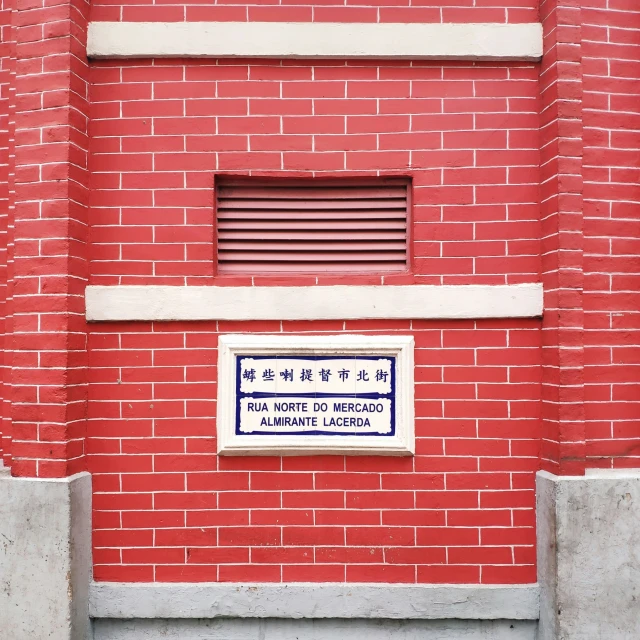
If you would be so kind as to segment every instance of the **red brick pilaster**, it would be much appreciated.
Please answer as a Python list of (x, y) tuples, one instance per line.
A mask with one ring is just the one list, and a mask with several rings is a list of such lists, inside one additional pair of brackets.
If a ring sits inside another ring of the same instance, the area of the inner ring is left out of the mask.
[(585, 448), (584, 381), (583, 258), (582, 97), (581, 0), (541, 0), (540, 13), (544, 29), (544, 54), (540, 75), (541, 89), (542, 269), (545, 294), (545, 313), (543, 325), (543, 439), (541, 451), (543, 468), (557, 474), (580, 474), (584, 471)]
[(86, 412), (86, 333), (84, 319), (84, 288), (86, 281), (87, 192), (87, 135), (88, 91), (86, 52), (86, 32), (89, 3), (81, 0), (58, 3), (47, 0), (17, 0), (13, 21), (16, 43), (16, 193), (13, 289), (13, 358), (11, 375), (12, 474), (24, 476), (59, 477), (68, 475), (84, 469), (84, 443)]
[(0, 392), (2, 396), (0, 428), (0, 465), (9, 466), (11, 461), (11, 417), (10, 413), (11, 341), (11, 280), (13, 256), (13, 238), (15, 202), (15, 46), (12, 23), (13, 0), (0, 0), (0, 338), (2, 347), (1, 360)]

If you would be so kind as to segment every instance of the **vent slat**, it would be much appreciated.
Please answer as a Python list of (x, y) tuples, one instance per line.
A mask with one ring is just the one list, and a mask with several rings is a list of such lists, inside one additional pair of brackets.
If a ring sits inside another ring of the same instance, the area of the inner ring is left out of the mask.
[[(369, 219), (373, 218), (380, 219), (406, 219), (406, 212), (404, 209), (390, 210), (369, 210), (365, 211), (349, 210), (339, 210), (322, 210), (305, 212), (310, 218), (318, 220), (365, 219)], [(296, 220), (300, 219), (300, 210), (295, 210), (288, 211), (268, 210), (261, 211), (251, 210), (218, 210), (218, 220)]]
[(276, 187), (256, 188), (241, 186), (227, 186), (221, 185), (218, 189), (218, 200), (243, 200), (250, 199), (267, 200), (274, 199), (287, 200), (291, 199), (296, 200), (334, 200), (353, 199), (357, 200), (374, 199), (406, 198), (407, 192), (406, 186), (374, 187), (343, 187), (339, 188), (326, 186), (294, 187)]
[(321, 230), (342, 229), (346, 230), (373, 229), (391, 230), (406, 229), (406, 224), (405, 220), (362, 220), (352, 221), (346, 220), (332, 221), (328, 224), (325, 222), (313, 220), (300, 220), (290, 221), (286, 226), (280, 221), (267, 221), (261, 220), (239, 221), (235, 220), (232, 222), (225, 221), (219, 223), (218, 227), (220, 230), (241, 229), (268, 229), (281, 230), (287, 228), (294, 230), (298, 230), (305, 229), (310, 230), (317, 229)]
[(223, 252), (244, 251), (280, 251), (285, 252), (318, 251), (330, 252), (335, 251), (346, 251), (363, 252), (368, 251), (405, 251), (405, 242), (372, 242), (356, 243), (346, 239), (334, 243), (332, 247), (328, 248), (328, 243), (308, 241), (282, 242), (262, 241), (247, 242), (233, 240), (229, 241), (220, 241), (218, 245), (219, 257)]
[(239, 240), (295, 240), (299, 241), (310, 240), (327, 240), (338, 241), (347, 239), (352, 240), (370, 240), (374, 241), (391, 240), (397, 240), (406, 241), (406, 230), (392, 231), (384, 229), (380, 231), (354, 231), (349, 233), (329, 231), (315, 231), (311, 233), (304, 231), (293, 231), (286, 229), (275, 231), (260, 231), (232, 229), (228, 230), (218, 230), (218, 241)]
[(340, 261), (347, 262), (355, 261), (359, 262), (366, 261), (400, 261), (404, 259), (404, 252), (346, 252), (298, 252), (256, 251), (247, 252), (235, 251), (233, 252), (219, 253), (219, 259), (222, 261), (239, 261), (268, 262), (281, 260), (286, 261), (306, 262), (325, 261)]
[(401, 271), (407, 269), (407, 231), (408, 183), (395, 179), (345, 184), (334, 180), (329, 183), (321, 181), (295, 181), (229, 178), (218, 184), (216, 195), (219, 273), (318, 272), (378, 272)]
[(351, 209), (369, 211), (367, 210), (385, 209), (406, 211), (406, 199), (382, 201), (378, 200), (366, 200), (360, 199), (351, 201), (341, 200), (284, 200), (280, 199), (268, 200), (224, 200), (218, 199), (218, 211), (239, 210), (279, 210), (284, 209), (296, 211), (309, 210), (310, 215), (313, 211), (334, 210), (347, 210)]
[(338, 273), (342, 272), (357, 273), (368, 273), (386, 271), (402, 271), (406, 269), (406, 264), (404, 258), (401, 262), (394, 263), (378, 262), (319, 262), (315, 264), (294, 262), (255, 263), (251, 262), (237, 263), (225, 263), (221, 264), (223, 274), (232, 274), (263, 273), (269, 272), (280, 273), (296, 273), (301, 272), (324, 273)]

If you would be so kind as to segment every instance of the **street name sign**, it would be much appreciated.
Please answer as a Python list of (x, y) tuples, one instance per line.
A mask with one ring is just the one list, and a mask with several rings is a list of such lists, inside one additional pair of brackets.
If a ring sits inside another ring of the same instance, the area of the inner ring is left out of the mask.
[(350, 335), (326, 336), (290, 336), (224, 335), (219, 337), (219, 369), (217, 427), (218, 453), (235, 455), (361, 454), (410, 455), (414, 450), (413, 401), (413, 338), (409, 336), (372, 336)]

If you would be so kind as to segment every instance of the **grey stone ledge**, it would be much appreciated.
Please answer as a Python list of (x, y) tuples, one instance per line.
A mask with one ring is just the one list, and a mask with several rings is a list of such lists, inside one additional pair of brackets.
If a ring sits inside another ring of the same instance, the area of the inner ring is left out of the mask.
[(132, 619), (156, 618), (171, 619), (202, 619), (223, 617), (246, 618), (422, 619), (537, 620), (539, 615), (539, 588), (537, 584), (510, 585), (422, 585), (307, 583), (272, 584), (206, 583), (95, 583), (90, 586), (89, 609), (91, 618)]

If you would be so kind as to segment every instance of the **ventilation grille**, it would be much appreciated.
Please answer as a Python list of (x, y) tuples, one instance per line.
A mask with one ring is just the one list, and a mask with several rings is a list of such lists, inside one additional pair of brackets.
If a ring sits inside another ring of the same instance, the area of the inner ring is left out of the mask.
[(407, 269), (408, 185), (406, 181), (382, 179), (376, 182), (360, 183), (269, 181), (248, 180), (240, 181), (219, 181), (217, 192), (218, 273), (306, 272), (376, 272), (403, 271)]

